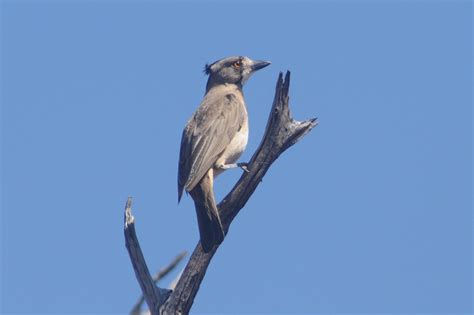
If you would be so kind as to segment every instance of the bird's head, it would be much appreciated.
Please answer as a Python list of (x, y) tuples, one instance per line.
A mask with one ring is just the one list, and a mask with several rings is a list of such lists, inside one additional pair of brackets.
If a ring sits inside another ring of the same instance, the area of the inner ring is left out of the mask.
[(221, 84), (225, 83), (236, 84), (241, 86), (249, 79), (252, 74), (258, 70), (267, 66), (271, 63), (267, 61), (256, 61), (244, 56), (232, 56), (217, 61), (209, 65), (205, 66), (204, 72), (209, 75), (208, 86), (210, 82), (217, 84)]

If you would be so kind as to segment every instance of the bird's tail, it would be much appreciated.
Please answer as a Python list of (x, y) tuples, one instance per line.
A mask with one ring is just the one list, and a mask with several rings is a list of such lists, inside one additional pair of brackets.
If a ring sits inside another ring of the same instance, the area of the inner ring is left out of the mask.
[(225, 235), (223, 229), (217, 207), (215, 201), (213, 191), (213, 179), (212, 168), (190, 192), (195, 204), (200, 236), (201, 245), (205, 253), (211, 251), (213, 247), (222, 243)]

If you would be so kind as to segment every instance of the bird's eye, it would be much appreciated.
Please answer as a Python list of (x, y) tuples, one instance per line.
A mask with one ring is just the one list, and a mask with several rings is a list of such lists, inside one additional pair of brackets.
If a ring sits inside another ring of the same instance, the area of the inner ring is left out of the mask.
[(240, 69), (241, 65), (241, 61), (237, 61), (233, 63), (232, 66), (236, 69)]

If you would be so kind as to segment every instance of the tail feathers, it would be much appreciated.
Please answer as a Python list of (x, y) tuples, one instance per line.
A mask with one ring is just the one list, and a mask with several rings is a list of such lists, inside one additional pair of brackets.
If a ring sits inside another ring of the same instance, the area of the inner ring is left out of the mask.
[(225, 235), (223, 229), (216, 204), (213, 192), (213, 169), (211, 168), (192, 190), (189, 191), (194, 201), (196, 210), (199, 229), (202, 249), (206, 252), (211, 251), (213, 247), (222, 243)]
[(198, 223), (200, 234), (201, 245), (205, 253), (211, 251), (214, 246), (221, 244), (224, 239), (224, 233), (223, 229), (217, 209), (211, 205), (207, 205), (199, 203), (195, 203)]

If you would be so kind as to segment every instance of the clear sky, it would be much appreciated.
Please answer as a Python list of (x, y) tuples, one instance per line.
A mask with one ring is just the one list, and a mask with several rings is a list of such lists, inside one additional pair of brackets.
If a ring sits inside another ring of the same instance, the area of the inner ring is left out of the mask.
[[(278, 71), (292, 70), (291, 106), (295, 119), (320, 118), (320, 125), (277, 160), (231, 227), (230, 232), (211, 264), (193, 307), (194, 313), (472, 313), (472, 174), (472, 3), (468, 1), (358, 1), (251, 2), (67, 1), (12, 1), (2, 1), (2, 119), (1, 312), (10, 313), (128, 313), (140, 292), (123, 242), (123, 209), (127, 196), (132, 194), (138, 235), (150, 269), (154, 272), (183, 250), (192, 251), (199, 237), (192, 200), (187, 196), (178, 206), (176, 182), (178, 154), (182, 128), (201, 100), (205, 86), (204, 64), (229, 55), (243, 55), (272, 61), (272, 65), (256, 73), (244, 89), (250, 117), (250, 141), (242, 160), (249, 160), (259, 143), (268, 117)], [(216, 181), (217, 194), (220, 199), (240, 176), (240, 170), (230, 170)], [(166, 287), (182, 269), (183, 264), (161, 284)]]

